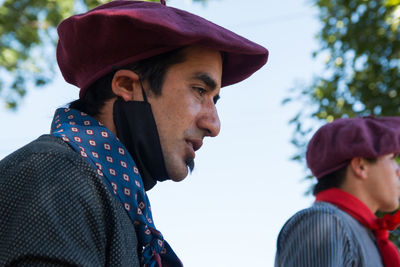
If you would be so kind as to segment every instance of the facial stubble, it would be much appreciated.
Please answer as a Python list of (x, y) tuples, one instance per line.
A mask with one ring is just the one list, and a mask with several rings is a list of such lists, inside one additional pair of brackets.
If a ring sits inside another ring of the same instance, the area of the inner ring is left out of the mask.
[(186, 160), (186, 164), (188, 168), (190, 173), (192, 173), (193, 170), (195, 165), (194, 160), (194, 158), (190, 157), (189, 156)]

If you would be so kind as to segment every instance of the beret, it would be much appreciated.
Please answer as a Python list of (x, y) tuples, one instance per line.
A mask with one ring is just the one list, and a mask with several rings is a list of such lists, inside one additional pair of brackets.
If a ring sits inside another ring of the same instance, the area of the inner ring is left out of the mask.
[(386, 154), (395, 153), (400, 153), (400, 117), (380, 117), (368, 116), (366, 117), (346, 118), (338, 119), (321, 127), (313, 136), (308, 145), (306, 155), (307, 164), (314, 176), (318, 179), (339, 169), (346, 166), (353, 157), (375, 158)]
[(66, 81), (81, 88), (80, 96), (95, 81), (116, 68), (144, 59), (183, 47), (195, 45), (217, 50), (223, 53), (222, 87), (242, 81), (251, 75), (265, 64), (268, 58), (268, 49), (198, 16), (182, 10), (166, 6), (160, 3), (126, 0), (117, 0), (97, 7), (83, 14), (75, 15), (62, 21), (57, 29), (59, 37), (57, 48), (57, 61), (62, 74)]

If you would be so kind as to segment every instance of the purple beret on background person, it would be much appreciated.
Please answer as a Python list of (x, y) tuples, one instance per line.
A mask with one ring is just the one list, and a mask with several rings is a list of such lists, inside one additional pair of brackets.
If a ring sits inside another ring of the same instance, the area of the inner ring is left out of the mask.
[(400, 212), (380, 218), (375, 217), (375, 211), (391, 212), (398, 209), (400, 193), (400, 168), (395, 159), (400, 152), (400, 117), (378, 117), (370, 116), (362, 117), (338, 119), (321, 127), (313, 136), (308, 145), (306, 154), (307, 164), (313, 175), (319, 180), (313, 189), (316, 200), (313, 206), (297, 213), (286, 222), (279, 235), (275, 266), (400, 266), (400, 255), (398, 249), (389, 239), (389, 231), (397, 228), (400, 224)]
[(220, 121), (215, 107), (221, 88), (245, 80), (267, 62), (268, 52), (265, 48), (209, 21), (190, 13), (158, 3), (120, 0), (111, 2), (65, 20), (58, 26), (57, 62), (66, 81), (80, 88), (79, 99), (56, 111), (51, 128), (51, 134), (43, 136), (0, 161), (0, 184), (6, 184), (0, 188), (0, 265), (26, 264), (52, 264), (86, 266), (182, 266), (180, 260), (155, 226), (146, 192), (162, 180), (182, 181), (194, 167), (195, 152), (202, 147), (204, 137), (216, 137), (220, 130)]
[(358, 157), (375, 158), (382, 155), (390, 153), (400, 153), (400, 117), (379, 117), (369, 116), (367, 117), (345, 118), (336, 120), (321, 127), (313, 136), (308, 145), (306, 154), (307, 164), (314, 176), (318, 179), (325, 175), (337, 170), (347, 165), (353, 157)]

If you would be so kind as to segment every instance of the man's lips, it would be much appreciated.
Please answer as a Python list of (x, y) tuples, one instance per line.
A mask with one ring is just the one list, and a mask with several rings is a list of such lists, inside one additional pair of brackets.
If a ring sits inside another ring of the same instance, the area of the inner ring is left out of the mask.
[(194, 151), (196, 151), (200, 149), (203, 143), (202, 139), (186, 139), (186, 142), (190, 144), (192, 147)]

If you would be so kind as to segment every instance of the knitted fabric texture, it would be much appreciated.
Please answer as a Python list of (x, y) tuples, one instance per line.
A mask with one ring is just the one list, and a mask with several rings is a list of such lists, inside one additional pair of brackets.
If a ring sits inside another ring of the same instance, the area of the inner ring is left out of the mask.
[(110, 193), (100, 176), (96, 172), (86, 161), (59, 138), (48, 135), (44, 135), (0, 161), (0, 266), (111, 266), (116, 267), (131, 266), (140, 267), (137, 250), (137, 241), (135, 229), (126, 212)]

